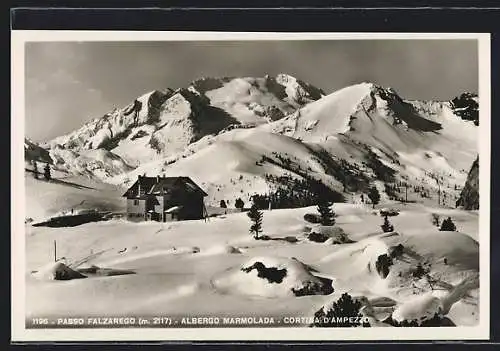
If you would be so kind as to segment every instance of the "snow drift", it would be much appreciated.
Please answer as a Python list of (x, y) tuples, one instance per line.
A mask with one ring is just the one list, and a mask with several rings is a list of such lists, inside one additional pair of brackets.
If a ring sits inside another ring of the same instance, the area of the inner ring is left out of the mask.
[(34, 277), (41, 280), (68, 280), (86, 278), (84, 275), (72, 269), (65, 264), (59, 261), (50, 263), (36, 271), (33, 274)]
[(399, 323), (406, 321), (408, 322), (415, 321), (419, 324), (431, 319), (436, 315), (442, 315), (442, 305), (440, 299), (430, 294), (423, 294), (425, 295), (418, 296), (403, 304), (397, 307), (392, 314), (392, 319)]
[(247, 295), (249, 296), (273, 298), (292, 296), (317, 295), (327, 295), (333, 293), (332, 281), (328, 279), (315, 276), (311, 273), (309, 268), (301, 262), (294, 258), (264, 257), (256, 257), (251, 259), (237, 270), (229, 273), (213, 281), (216, 288), (227, 293)]

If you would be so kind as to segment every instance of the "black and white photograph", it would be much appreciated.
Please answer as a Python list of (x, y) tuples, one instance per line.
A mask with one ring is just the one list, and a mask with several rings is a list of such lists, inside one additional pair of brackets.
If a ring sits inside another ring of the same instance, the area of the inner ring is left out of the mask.
[[(488, 36), (479, 34), (429, 35), (287, 35), (225, 35), (158, 33), (150, 38), (144, 33), (58, 33), (20, 36), (18, 44), (15, 118), (18, 203), (14, 215), (18, 225), (13, 251), (17, 313), (24, 332), (39, 333), (119, 332), (121, 336), (159, 334), (164, 340), (179, 335), (190, 339), (231, 338), (226, 329), (273, 339), (307, 338), (346, 339), (369, 337), (390, 339), (409, 331), (414, 338), (474, 339), (488, 334), (488, 276), (482, 275), (489, 261), (489, 167), (489, 97)], [(24, 138), (24, 156), (19, 148)]]

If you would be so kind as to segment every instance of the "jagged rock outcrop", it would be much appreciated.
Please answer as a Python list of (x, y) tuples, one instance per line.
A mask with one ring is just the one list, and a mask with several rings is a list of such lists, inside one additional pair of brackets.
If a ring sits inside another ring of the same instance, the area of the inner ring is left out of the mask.
[(475, 210), (479, 209), (479, 158), (478, 156), (472, 165), (470, 170), (464, 187), (461, 193), (459, 198), (456, 203), (457, 206), (460, 206), (467, 210)]
[(32, 162), (34, 161), (46, 163), (52, 163), (52, 160), (47, 150), (39, 146), (38, 144), (27, 138), (25, 138), (24, 143), (24, 156), (26, 162)]
[(479, 125), (479, 102), (478, 95), (474, 93), (466, 92), (451, 100), (451, 106), (453, 109), (455, 114), (465, 120), (473, 121), (475, 125)]

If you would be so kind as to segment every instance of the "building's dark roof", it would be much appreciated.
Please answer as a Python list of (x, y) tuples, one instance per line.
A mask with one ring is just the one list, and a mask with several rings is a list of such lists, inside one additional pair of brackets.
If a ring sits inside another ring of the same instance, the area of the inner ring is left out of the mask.
[[(141, 198), (145, 195), (154, 194), (161, 194), (162, 190), (167, 193), (175, 189), (181, 188), (187, 192), (197, 192), (205, 196), (209, 195), (204, 191), (189, 177), (153, 177), (139, 176), (138, 179), (122, 196), (127, 197)], [(137, 194), (137, 189), (140, 184), (140, 194)]]

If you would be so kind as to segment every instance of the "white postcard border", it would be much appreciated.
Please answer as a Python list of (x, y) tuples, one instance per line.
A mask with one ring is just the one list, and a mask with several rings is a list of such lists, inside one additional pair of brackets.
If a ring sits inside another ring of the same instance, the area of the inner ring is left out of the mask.
[[(186, 32), (118, 31), (11, 31), (11, 91), (11, 177), (11, 282), (12, 310), (11, 319), (12, 341), (20, 342), (41, 341), (163, 341), (254, 340), (266, 341), (277, 340), (301, 341), (308, 340), (324, 341), (345, 340), (352, 341), (367, 340), (489, 340), (490, 307), (490, 156), (491, 89), (490, 70), (490, 33), (294, 33)], [(25, 231), (23, 222), (25, 207), (23, 151), (25, 123), (24, 74), (24, 44), (30, 41), (173, 41), (208, 40), (212, 41), (229, 40), (375, 40), (380, 39), (410, 40), (423, 39), (433, 40), (474, 39), (478, 41), (479, 64), (479, 97), (480, 101), (479, 150), (481, 161), (479, 167), (480, 190), (479, 231), (480, 255), (480, 320), (478, 325), (473, 327), (390, 328), (390, 333), (383, 333), (383, 328), (216, 328), (162, 329), (129, 328), (103, 329), (25, 329)]]

